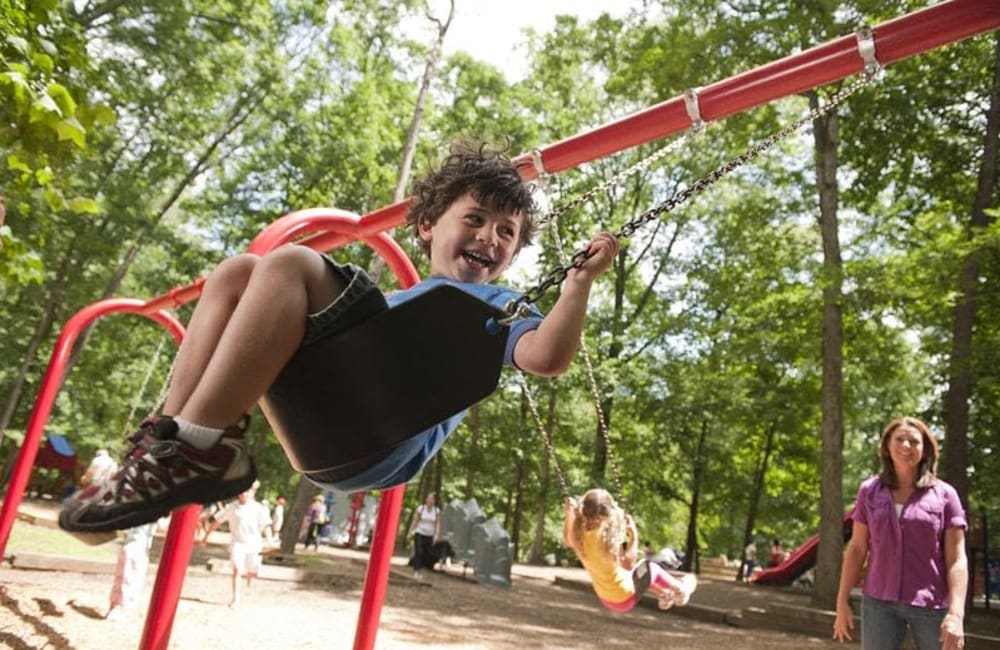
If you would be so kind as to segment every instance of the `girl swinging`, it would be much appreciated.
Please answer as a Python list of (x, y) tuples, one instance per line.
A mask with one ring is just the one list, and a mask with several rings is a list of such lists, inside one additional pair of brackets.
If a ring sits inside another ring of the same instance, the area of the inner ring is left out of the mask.
[(585, 493), (579, 505), (573, 498), (567, 498), (564, 507), (565, 515), (563, 531), (564, 544), (574, 551), (591, 578), (594, 590), (603, 605), (616, 612), (624, 612), (633, 608), (643, 593), (647, 590), (657, 597), (659, 608), (665, 610), (675, 606), (686, 605), (698, 584), (694, 574), (686, 574), (679, 580), (657, 563), (644, 560), (637, 563), (638, 533), (632, 518), (619, 507), (609, 493), (602, 489), (592, 489)]

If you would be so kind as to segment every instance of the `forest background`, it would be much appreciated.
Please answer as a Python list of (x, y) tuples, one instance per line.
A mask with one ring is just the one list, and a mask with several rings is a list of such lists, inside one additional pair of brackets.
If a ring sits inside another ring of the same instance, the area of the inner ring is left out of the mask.
[[(559, 379), (530, 382), (571, 492), (602, 484), (616, 491), (615, 470), (644, 540), (681, 548), (690, 569), (704, 556), (739, 557), (746, 543), (780, 536), (790, 547), (821, 530), (815, 598), (832, 606), (841, 551), (840, 520), (860, 481), (877, 469), (877, 437), (890, 418), (909, 413), (929, 421), (942, 443), (941, 475), (958, 487), (973, 516), (987, 515), (1000, 532), (1000, 316), (997, 164), (1000, 117), (1000, 40), (990, 33), (894, 64), (880, 80), (700, 196), (635, 233), (595, 293), (586, 333), (614, 454), (604, 442), (583, 362)], [(0, 192), (7, 208), (0, 253), (0, 441), (8, 461), (27, 420), (55, 339), (68, 317), (87, 304), (111, 296), (150, 298), (188, 283), (245, 246), (262, 228), (290, 210), (324, 205), (365, 213), (406, 196), (407, 179), (440, 159), (453, 139), (468, 136), (511, 144), (511, 154), (529, 151), (718, 80), (926, 5), (898, 0), (792, 3), (761, 0), (644, 2), (623, 16), (559, 17), (551, 32), (526, 31), (521, 41), (495, 44), (524, 54), (526, 73), (519, 81), (462, 51), (442, 56), (455, 5), (416, 2), (287, 0), (0, 0)], [(537, 562), (560, 549), (562, 493), (516, 376), (509, 374), (495, 395), (481, 403), (407, 493), (407, 514), (430, 488), (444, 502), (473, 497), (511, 533), (519, 560)], [(76, 349), (48, 429), (68, 436), (85, 460), (99, 447), (124, 448), (124, 434), (154, 406), (169, 369), (169, 340), (144, 318), (103, 318)], [(839, 83), (726, 119), (652, 165), (603, 190), (555, 223), (559, 237), (573, 247), (599, 229), (615, 229), (818, 105), (844, 85)], [(300, 483), (262, 417), (253, 418), (252, 445), (266, 496), (293, 494), (292, 519), (305, 507), (315, 488)], [(655, 142), (547, 179), (546, 194), (557, 205), (611, 178), (662, 146)], [(508, 283), (527, 289), (560, 261), (555, 238), (547, 234)], [(353, 245), (333, 254), (379, 271), (369, 249)], [(424, 272), (427, 265), (406, 232), (395, 233)]]

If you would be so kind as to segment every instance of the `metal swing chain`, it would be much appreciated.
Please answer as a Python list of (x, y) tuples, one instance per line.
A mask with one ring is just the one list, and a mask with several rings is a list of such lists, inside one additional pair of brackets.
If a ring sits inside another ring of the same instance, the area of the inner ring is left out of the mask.
[[(538, 222), (539, 227), (550, 224), (553, 237), (562, 263), (566, 264), (565, 246), (558, 232), (559, 219), (573, 209), (585, 203), (598, 194), (618, 185), (626, 178), (646, 169), (670, 153), (686, 145), (698, 134), (704, 130), (704, 122), (697, 120), (683, 135), (600, 184), (547, 212)], [(618, 466), (604, 412), (600, 400), (600, 393), (588, 345), (585, 338), (581, 336), (580, 343), (599, 426), (605, 445), (619, 502), (624, 502), (624, 494)], [(548, 455), (554, 467), (565, 497), (571, 497), (567, 482), (555, 454), (550, 432), (543, 423), (532, 392), (523, 373), (520, 373), (520, 379), (538, 431), (541, 435)], [(539, 169), (539, 184), (543, 190), (548, 176), (543, 169)]]
[(564, 498), (571, 498), (572, 494), (569, 490), (566, 479), (556, 456), (552, 442), (550, 433), (543, 423), (533, 393), (528, 385), (526, 377), (524, 372), (519, 372), (518, 375), (520, 379), (523, 392), (527, 399), (536, 427), (541, 434), (547, 454), (550, 459), (556, 474), (562, 490)]
[[(623, 225), (615, 235), (619, 239), (629, 238), (643, 225), (693, 198), (721, 179), (754, 159), (780, 141), (788, 137), (812, 121), (824, 115), (862, 88), (871, 84), (880, 74), (881, 68), (868, 68), (847, 87), (837, 92), (823, 105), (809, 110), (805, 116), (777, 131), (735, 158), (718, 167), (709, 174)], [(562, 283), (566, 278), (570, 270), (581, 267), (589, 257), (589, 249), (580, 249), (572, 255), (569, 262), (548, 272), (537, 285), (506, 305), (505, 310), (509, 315), (507, 321), (530, 314), (528, 305), (538, 301), (547, 290)]]
[[(128, 416), (125, 422), (122, 437), (127, 437), (133, 432), (135, 415), (142, 397), (145, 393), (160, 355), (168, 337), (165, 333), (160, 340), (148, 367), (140, 387), (133, 402)], [(169, 390), (169, 386), (176, 366), (176, 354), (158, 394), (150, 414), (156, 414), (165, 402)]]
[[(704, 129), (704, 123), (700, 122), (691, 126), (682, 137), (676, 139), (629, 167), (619, 172), (606, 181), (591, 188), (564, 203), (560, 203), (541, 217), (537, 223), (539, 229), (552, 221), (556, 222), (572, 210), (588, 202), (595, 196), (619, 184), (628, 177), (643, 171), (662, 158), (685, 145), (698, 133)], [(544, 170), (539, 170), (539, 179), (545, 175)]]
[(158, 344), (147, 369), (140, 386), (133, 401), (128, 415), (123, 427), (122, 438), (128, 435), (132, 432), (133, 426), (133, 421), (140, 402), (145, 393), (168, 335), (164, 334), (161, 338)]
[[(599, 429), (603, 438), (608, 462), (612, 471), (612, 475), (618, 500), (624, 507), (625, 499), (618, 464), (611, 440), (606, 418), (601, 402), (600, 389), (598, 385), (588, 344), (585, 337), (581, 334), (580, 343), (580, 349), (583, 359), (598, 421)], [(552, 234), (560, 257), (565, 264), (566, 256), (564, 243), (558, 232), (557, 222), (553, 222), (551, 226)], [(682, 141), (688, 141), (696, 133), (692, 129)]]

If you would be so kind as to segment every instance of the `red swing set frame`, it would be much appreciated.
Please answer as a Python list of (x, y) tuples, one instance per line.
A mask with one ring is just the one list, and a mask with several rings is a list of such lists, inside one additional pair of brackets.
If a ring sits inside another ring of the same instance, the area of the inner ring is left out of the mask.
[[(785, 97), (834, 82), (863, 71), (868, 55), (857, 36), (846, 36), (698, 89), (696, 103), (679, 96), (592, 130), (568, 138), (514, 159), (527, 181), (543, 173), (554, 173), (686, 130), (699, 118), (707, 123)], [(146, 316), (169, 332), (179, 345), (184, 335), (184, 327), (168, 310), (199, 298), (204, 278), (149, 300), (121, 298), (102, 300), (81, 309), (65, 323), (50, 358), (0, 512), (0, 556), (3, 556), (70, 354), (81, 332), (96, 319), (119, 312)], [(263, 254), (293, 240), (323, 251), (361, 240), (383, 257), (404, 289), (418, 281), (417, 271), (400, 246), (385, 231), (403, 224), (407, 207), (405, 200), (363, 216), (325, 207), (288, 213), (263, 230), (248, 247), (250, 253)], [(935, 48), (1000, 28), (1000, 0), (948, 0), (873, 27), (874, 57), (883, 67)], [(161, 650), (167, 647), (198, 524), (199, 505), (178, 508), (172, 515), (139, 648)], [(404, 485), (382, 492), (353, 646), (357, 650), (373, 649), (385, 594), (404, 490)]]

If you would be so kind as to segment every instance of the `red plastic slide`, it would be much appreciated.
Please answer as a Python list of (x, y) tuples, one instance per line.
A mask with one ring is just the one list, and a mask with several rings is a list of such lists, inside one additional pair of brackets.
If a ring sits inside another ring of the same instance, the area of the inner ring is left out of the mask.
[[(814, 566), (817, 556), (820, 535), (816, 534), (807, 539), (804, 543), (794, 550), (783, 563), (775, 567), (764, 569), (753, 576), (751, 582), (762, 585), (783, 586), (791, 585), (794, 581), (806, 571)], [(852, 533), (853, 523), (849, 512), (843, 518), (843, 532), (845, 541), (849, 539)]]

